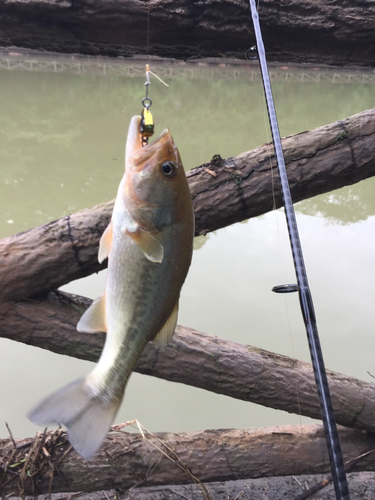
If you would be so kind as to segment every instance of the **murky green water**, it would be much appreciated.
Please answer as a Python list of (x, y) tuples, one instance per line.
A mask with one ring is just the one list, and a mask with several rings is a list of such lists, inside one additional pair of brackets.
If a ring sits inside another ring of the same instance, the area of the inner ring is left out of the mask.
[[(0, 238), (114, 198), (123, 172), (124, 143), (130, 118), (141, 111), (141, 99), (144, 95), (143, 62), (107, 76), (89, 71), (76, 75), (70, 70), (59, 72), (0, 70)], [(295, 282), (294, 273), (283, 211), (277, 211), (196, 239), (196, 248), (191, 269), (181, 297), (179, 323), (221, 337), (253, 345), (301, 359), (310, 360), (297, 295), (281, 296), (270, 292), (274, 285)], [(300, 203), (296, 207), (301, 238), (327, 367), (369, 381), (375, 372), (374, 256), (375, 252), (375, 179), (370, 180)], [(215, 153), (227, 158), (271, 140), (261, 82), (252, 68), (227, 69), (154, 66), (170, 85), (168, 89), (153, 78), (150, 90), (157, 132), (170, 128), (187, 170), (209, 160)], [(185, 386), (133, 374), (117, 422), (136, 418), (151, 430), (186, 430), (223, 427), (250, 427), (307, 422), (304, 418), (246, 403)], [(301, 74), (280, 70), (274, 73), (273, 88), (282, 136), (323, 125), (375, 106), (375, 85), (370, 74), (354, 74), (353, 82), (337, 73), (336, 84), (333, 73), (314, 72), (301, 79)], [(92, 364), (0, 339), (0, 437), (7, 436), (6, 420), (16, 437), (32, 435), (37, 428), (23, 416), (42, 396), (75, 378), (88, 372)], [(62, 289), (94, 298), (103, 291), (104, 272), (67, 285)], [(321, 82), (311, 82), (319, 74)]]

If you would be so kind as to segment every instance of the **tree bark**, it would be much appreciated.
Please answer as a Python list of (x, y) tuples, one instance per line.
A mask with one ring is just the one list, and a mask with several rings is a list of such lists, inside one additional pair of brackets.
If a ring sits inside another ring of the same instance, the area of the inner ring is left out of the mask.
[[(201, 483), (286, 475), (326, 473), (330, 468), (323, 426), (314, 424), (306, 426), (285, 426), (265, 428), (258, 430), (246, 429), (212, 430), (189, 432), (151, 434), (143, 430), (144, 435), (125, 432), (115, 432), (108, 435), (96, 456), (87, 462), (72, 450), (68, 451), (70, 447), (64, 433), (59, 430), (48, 433), (33, 440), (0, 440), (0, 454), (3, 470), (1, 490), (4, 494), (16, 492), (21, 486), (21, 493), (33, 495), (51, 492), (95, 491), (113, 488), (123, 490), (138, 486), (150, 486), (197, 483), (208, 499), (207, 490)], [(375, 447), (375, 436), (362, 431), (340, 428), (339, 435), (345, 461), (353, 459)], [(355, 466), (354, 470), (375, 470), (375, 453), (369, 453)], [(4, 469), (12, 471), (17, 475), (3, 473)], [(26, 442), (30, 445), (21, 448)], [(15, 463), (20, 465), (11, 467)]]
[[(305, 475), (250, 479), (233, 481), (204, 483), (211, 498), (215, 500), (244, 500), (248, 499), (277, 500), (283, 498), (291, 500), (299, 500), (299, 496), (308, 488), (325, 480), (328, 474)], [(120, 492), (113, 490), (85, 493), (81, 492), (76, 494), (79, 500), (179, 500), (192, 500), (203, 499), (202, 490), (196, 483), (185, 485), (168, 485), (148, 487), (138, 487)], [(347, 474), (347, 479), (350, 492), (351, 500), (360, 500), (375, 498), (375, 472), (358, 472)], [(336, 500), (336, 495), (332, 483), (319, 491), (319, 500)], [(61, 494), (51, 494), (51, 500), (61, 500)], [(45, 495), (35, 498), (35, 500), (45, 500)], [(7, 500), (16, 500), (13, 496)], [(309, 496), (311, 500), (318, 497)], [(72, 498), (76, 498), (73, 492)]]
[[(110, 219), (113, 206), (113, 201), (65, 217), (0, 241), (0, 301), (15, 300), (44, 294), (73, 280), (94, 273), (105, 267), (106, 263), (99, 265), (97, 258), (99, 239)], [(375, 136), (375, 108), (309, 132), (300, 133), (283, 139), (283, 148), (292, 197), (295, 202), (357, 182), (375, 174), (374, 140)], [(196, 234), (203, 234), (272, 210), (275, 201), (277, 207), (282, 206), (282, 197), (274, 153), (272, 145), (265, 145), (254, 150), (226, 160), (216, 159), (190, 171), (187, 175), (190, 189), (192, 194), (196, 220)]]
[[(309, 363), (300, 361), (251, 346), (246, 346), (178, 326), (173, 339), (167, 347), (161, 348), (149, 342), (138, 363), (135, 371), (168, 380), (183, 383), (235, 398), (294, 413), (320, 419), (321, 415), (312, 367)], [(77, 334), (76, 323), (85, 309), (92, 302), (88, 299), (82, 300), (76, 296), (59, 293), (50, 293), (47, 299), (30, 300), (0, 305), (1, 336), (31, 345), (48, 349), (54, 352), (96, 362), (100, 355), (104, 341), (104, 334)], [(337, 423), (350, 427), (375, 431), (375, 385), (335, 372), (327, 371), (331, 395)]]
[[(231, 0), (195, 2), (184, 0), (151, 0), (144, 2), (133, 0), (9, 0), (0, 4), (0, 44), (4, 46), (16, 46), (62, 52), (117, 56), (131, 56), (135, 54), (147, 54), (182, 59), (208, 57), (235, 57), (244, 58), (244, 53), (254, 42), (254, 35), (248, 2), (244, 0)], [(374, 66), (375, 30), (375, 2), (362, 2), (358, 0), (344, 0), (340, 2), (319, 2), (308, 0), (302, 3), (295, 0), (263, 0), (259, 8), (260, 19), (266, 48), (269, 60)]]

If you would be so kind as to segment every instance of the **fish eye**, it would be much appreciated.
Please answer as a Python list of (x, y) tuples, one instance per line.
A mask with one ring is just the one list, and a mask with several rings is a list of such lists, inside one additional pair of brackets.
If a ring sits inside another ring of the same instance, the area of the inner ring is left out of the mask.
[(164, 161), (161, 166), (161, 170), (164, 176), (168, 178), (172, 178), (176, 175), (177, 171), (177, 166), (174, 162), (170, 161)]

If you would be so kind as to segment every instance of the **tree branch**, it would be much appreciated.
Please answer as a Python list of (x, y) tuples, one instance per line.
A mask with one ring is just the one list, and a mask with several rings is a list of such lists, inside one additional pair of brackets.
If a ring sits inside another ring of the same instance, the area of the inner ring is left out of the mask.
[[(321, 416), (312, 367), (307, 363), (251, 346), (245, 346), (179, 326), (172, 341), (166, 348), (159, 348), (149, 342), (138, 363), (135, 371), (172, 381), (187, 384), (220, 394), (278, 409), (319, 419)], [(47, 298), (0, 304), (1, 337), (48, 349), (54, 352), (92, 361), (98, 361), (104, 342), (104, 334), (94, 334), (76, 333), (77, 320), (92, 301), (65, 293), (53, 292)], [(375, 431), (375, 385), (336, 372), (328, 371), (328, 378), (337, 424), (371, 431)]]
[[(68, 216), (4, 239), (0, 241), (0, 301), (16, 300), (45, 294), (71, 281), (91, 274), (104, 268), (106, 264), (98, 265), (97, 258), (99, 239), (110, 219), (113, 206), (113, 201)], [(375, 137), (375, 108), (320, 128), (282, 139), (292, 197), (295, 202), (357, 182), (375, 174), (375, 158), (373, 145)], [(282, 198), (272, 145), (265, 145), (227, 160), (217, 159), (192, 170), (187, 174), (194, 205), (196, 220), (196, 234), (203, 234), (267, 212), (273, 209), (274, 200), (277, 207), (282, 206)]]
[[(284, 499), (298, 500), (298, 496), (312, 485), (325, 480), (326, 474), (306, 474), (298, 475), (261, 478), (219, 482), (212, 482), (204, 484), (212, 500), (246, 500), (251, 493), (251, 499), (276, 500)], [(192, 500), (203, 499), (201, 486), (193, 483), (185, 485), (166, 485), (160, 486), (138, 487), (119, 492), (113, 489), (111, 490), (86, 493), (80, 492), (71, 494), (71, 499), (78, 498), (82, 500), (148, 500), (153, 499), (184, 500)], [(348, 473), (347, 478), (351, 499), (375, 498), (375, 472), (363, 472)], [(336, 500), (334, 487), (325, 487), (320, 497), (326, 500)], [(61, 500), (61, 493), (51, 494), (51, 500)], [(44, 494), (34, 500), (45, 500)], [(314, 499), (311, 495), (307, 498)]]
[[(274, 476), (294, 475), (308, 473), (313, 474), (326, 472), (330, 469), (323, 426), (314, 424), (306, 426), (287, 426), (273, 427), (256, 430), (249, 429), (212, 430), (189, 432), (151, 434), (142, 428), (142, 434), (119, 432), (109, 434), (95, 457), (87, 462), (72, 450), (61, 429), (37, 436), (34, 440), (16, 441), (16, 450), (11, 440), (0, 440), (0, 458), (4, 468), (17, 473), (17, 475), (3, 473), (1, 489), (3, 493), (15, 493), (20, 487), (23, 494), (38, 494), (51, 492), (94, 491), (113, 488), (123, 490), (138, 486), (167, 485), (196, 483), (204, 498), (210, 498), (206, 487), (202, 483)], [(364, 450), (375, 446), (375, 435), (349, 429), (339, 428), (339, 434), (345, 462), (356, 457)], [(356, 470), (375, 470), (375, 458), (373, 453), (366, 456), (356, 465)]]

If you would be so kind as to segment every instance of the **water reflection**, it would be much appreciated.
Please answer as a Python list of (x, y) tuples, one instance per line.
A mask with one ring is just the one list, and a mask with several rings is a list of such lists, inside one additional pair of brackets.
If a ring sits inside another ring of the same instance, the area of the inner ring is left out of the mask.
[(296, 205), (296, 210), (307, 215), (323, 217), (328, 224), (340, 224), (345, 225), (367, 220), (370, 217), (375, 215), (375, 178), (370, 178), (364, 182), (360, 182), (354, 185), (306, 200)]
[[(4, 209), (1, 214), (1, 236), (26, 229), (69, 213), (113, 198), (123, 167), (123, 151), (128, 123), (132, 115), (140, 112), (144, 88), (144, 78), (106, 77), (88, 74), (84, 75), (37, 73), (15, 73), (1, 71), (0, 159), (3, 176), (0, 185), (0, 195)], [(169, 90), (154, 80), (150, 91), (153, 99), (157, 133), (167, 126), (171, 129), (187, 170), (202, 163), (216, 154), (226, 157), (233, 156), (270, 140), (261, 81), (227, 80), (215, 77), (211, 80), (172, 79)], [(276, 80), (273, 85), (282, 135), (287, 135), (337, 120), (373, 106), (373, 85), (286, 82)], [(11, 202), (21, 198), (27, 207), (27, 216)], [(3, 224), (10, 220), (14, 222), (11, 228)]]
[[(114, 198), (123, 170), (124, 144), (130, 117), (140, 112), (144, 91), (143, 62), (135, 76), (61, 73), (0, 72), (0, 169), (0, 237), (6, 236)], [(270, 292), (274, 285), (295, 281), (283, 214), (278, 211), (195, 239), (193, 264), (181, 297), (180, 323), (220, 336), (303, 359), (310, 359), (297, 297), (281, 297)], [(296, 207), (327, 367), (371, 381), (366, 371), (374, 372), (374, 263), (374, 178), (300, 203)], [(229, 78), (223, 69), (211, 68), (212, 76), (196, 80), (193, 71), (175, 74), (166, 66), (161, 75), (170, 85), (169, 89), (153, 80), (150, 91), (158, 134), (166, 127), (170, 128), (187, 169), (208, 161), (214, 154), (229, 157), (270, 141), (266, 110), (260, 80), (251, 68), (238, 68), (239, 79)], [(151, 430), (175, 430), (216, 427), (252, 427), (300, 422), (299, 417), (258, 407), (205, 392), (135, 374), (130, 382), (118, 420), (137, 418)], [(34, 433), (35, 428), (23, 415), (40, 397), (88, 371), (91, 364), (3, 340), (0, 344), (0, 436), (8, 434), (1, 422), (8, 421), (17, 437)], [(280, 70), (273, 87), (282, 136), (288, 135), (341, 119), (374, 106), (373, 84), (349, 83), (350, 78), (334, 84), (331, 74), (317, 83), (306, 83), (298, 72), (291, 82), (285, 81), (286, 73)], [(94, 298), (102, 292), (105, 276), (104, 272), (67, 285), (64, 289)]]

